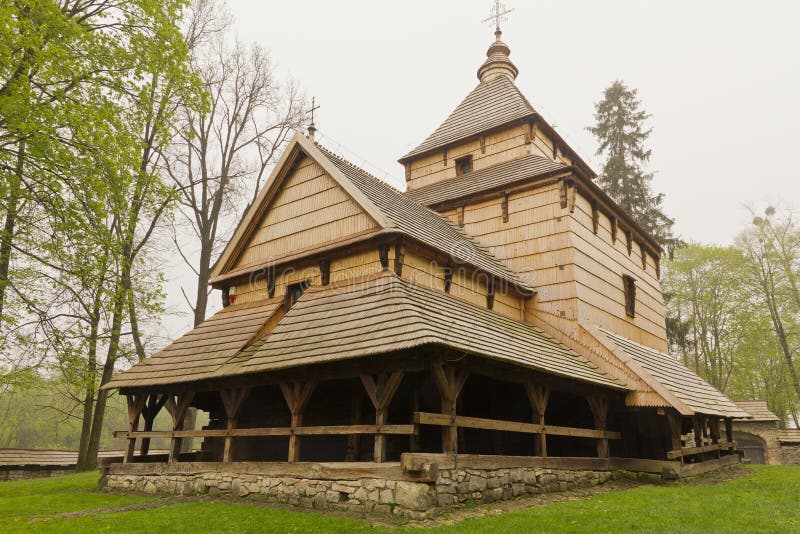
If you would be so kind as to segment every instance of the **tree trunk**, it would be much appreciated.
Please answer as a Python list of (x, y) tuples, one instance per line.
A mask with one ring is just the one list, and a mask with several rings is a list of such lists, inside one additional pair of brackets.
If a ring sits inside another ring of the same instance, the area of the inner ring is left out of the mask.
[(17, 163), (9, 183), (9, 190), (5, 208), (6, 214), (2, 236), (0, 236), (0, 324), (2, 321), (5, 298), (5, 292), (8, 285), (13, 241), (16, 227), (24, 165), (25, 146), (24, 141), (19, 141), (18, 148)]
[(210, 240), (202, 239), (198, 271), (197, 288), (196, 303), (194, 309), (194, 327), (200, 325), (205, 319), (208, 301), (208, 286), (210, 274), (211, 251), (213, 244)]
[[(108, 350), (101, 377), (100, 387), (110, 381), (113, 373), (119, 349), (122, 323), (127, 292), (119, 284), (116, 289), (112, 321), (112, 328)], [(97, 393), (97, 397), (89, 440), (84, 464), (78, 467), (79, 471), (91, 470), (97, 468), (97, 461), (108, 394), (108, 390), (100, 389)]]

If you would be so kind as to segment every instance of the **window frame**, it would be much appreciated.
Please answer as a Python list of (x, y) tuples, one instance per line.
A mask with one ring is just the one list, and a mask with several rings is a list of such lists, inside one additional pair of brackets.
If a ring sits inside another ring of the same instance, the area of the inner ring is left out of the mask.
[(636, 280), (633, 276), (626, 274), (622, 275), (623, 281), (624, 304), (625, 308), (626, 316), (630, 318), (635, 318), (636, 314)]
[[(461, 176), (469, 173), (474, 170), (473, 163), (473, 156), (470, 154), (455, 159), (454, 162), (455, 167), (457, 176)], [(469, 170), (465, 172), (462, 172), (461, 165), (466, 162), (469, 162)]]

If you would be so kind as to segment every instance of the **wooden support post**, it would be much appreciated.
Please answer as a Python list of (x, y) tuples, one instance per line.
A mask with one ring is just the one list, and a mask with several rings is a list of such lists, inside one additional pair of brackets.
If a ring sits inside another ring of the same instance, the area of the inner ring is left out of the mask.
[(311, 380), (304, 383), (299, 381), (290, 383), (286, 382), (281, 383), (280, 386), (291, 415), (291, 433), (289, 439), (288, 462), (293, 463), (299, 461), (300, 453), (300, 446), (295, 429), (302, 425), (302, 414), (317, 384), (317, 380)]
[[(147, 396), (143, 394), (126, 395), (127, 404), (128, 422), (128, 428), (130, 432), (135, 432), (138, 428), (140, 415), (145, 406)], [(134, 454), (136, 437), (128, 438), (126, 450), (123, 459), (123, 463), (128, 463), (132, 461)]]
[(451, 425), (442, 428), (443, 453), (447, 454), (457, 454), (457, 401), (460, 393), (468, 376), (468, 371), (465, 369), (458, 369), (453, 366), (445, 366), (440, 363), (434, 363), (431, 368), (432, 373), (434, 380), (441, 395), (441, 407), (442, 413), (448, 415), (451, 419)]
[[(145, 406), (142, 412), (144, 419), (144, 431), (148, 432), (153, 430), (154, 419), (163, 406), (167, 399), (167, 395), (150, 394), (148, 398)], [(149, 452), (150, 438), (142, 438), (140, 452), (140, 456), (145, 457)]]
[[(414, 379), (411, 402), (412, 406), (412, 418), (413, 414), (420, 411), (420, 381), (418, 375), (414, 375)], [(410, 452), (417, 452), (420, 450), (419, 433), (416, 432), (410, 436)]]
[[(532, 422), (535, 424), (545, 425), (545, 414), (549, 398), (549, 391), (548, 387), (537, 385), (526, 381), (525, 388), (532, 410)], [(534, 455), (543, 457), (547, 456), (546, 434), (543, 432), (536, 435), (534, 439)]]
[[(167, 394), (166, 398), (165, 405), (172, 418), (172, 430), (175, 431), (179, 430), (185, 416), (186, 412), (190, 406), (194, 398), (195, 393), (190, 391), (179, 395)], [(173, 436), (171, 440), (171, 444), (168, 461), (171, 463), (177, 461), (180, 449), (181, 439)]]
[[(594, 417), (595, 429), (603, 431), (607, 431), (608, 401), (607, 397), (596, 395), (589, 395), (587, 398), (588, 403)], [(606, 458), (609, 456), (609, 441), (607, 437), (598, 438), (597, 449), (599, 458)]]
[[(362, 423), (362, 396), (360, 390), (354, 390), (351, 403), (350, 422), (351, 425), (358, 425)], [(352, 434), (347, 437), (347, 446), (345, 460), (349, 462), (359, 461), (360, 443), (360, 434)]]
[[(360, 377), (363, 384), (376, 412), (376, 426), (387, 425), (388, 407), (396, 392), (402, 380), (404, 375), (403, 371), (396, 371), (390, 374), (386, 373), (381, 373), (377, 375), (377, 381), (370, 375), (361, 375)], [(386, 436), (382, 434), (375, 435), (374, 462), (384, 462), (386, 457)]]
[[(252, 389), (248, 387), (238, 388), (227, 390), (221, 390), (220, 393), (227, 418), (226, 425), (227, 432), (233, 430), (236, 426), (239, 413), (243, 404)], [(229, 433), (225, 438), (222, 462), (230, 462), (233, 454), (233, 446), (232, 437)]]
[[(677, 411), (669, 410), (666, 414), (666, 418), (669, 426), (670, 434), (670, 440), (668, 450), (678, 450), (682, 448), (681, 437), (682, 425), (681, 416)], [(681, 463), (683, 463), (683, 457), (681, 456)]]
[[(692, 420), (693, 425), (693, 429), (695, 437), (695, 447), (701, 447), (705, 445), (703, 438), (703, 432), (702, 425), (701, 416), (695, 415)], [(704, 454), (700, 453), (701, 461), (705, 460)]]
[(731, 442), (733, 442), (732, 425), (732, 418), (729, 418), (729, 417), (724, 419), (725, 428), (726, 436), (726, 441), (730, 443)]

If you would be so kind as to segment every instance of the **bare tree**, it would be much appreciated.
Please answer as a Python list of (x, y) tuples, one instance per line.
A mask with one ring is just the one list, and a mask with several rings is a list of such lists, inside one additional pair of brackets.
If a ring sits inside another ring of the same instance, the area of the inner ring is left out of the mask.
[[(278, 82), (275, 67), (266, 51), (258, 45), (246, 46), (230, 35), (229, 24), (219, 24), (203, 35), (207, 42), (195, 46), (192, 53), (192, 64), (201, 79), (209, 100), (209, 106), (200, 113), (191, 107), (184, 109), (185, 128), (182, 141), (170, 166), (170, 174), (181, 192), (180, 211), (186, 224), (191, 228), (192, 244), (182, 243), (177, 230), (174, 236), (175, 245), (182, 258), (197, 276), (196, 294), (193, 303), (184, 290), (184, 296), (193, 313), (195, 326), (205, 321), (209, 293), (208, 286), (213, 259), (226, 235), (226, 216), (235, 214), (234, 200), (250, 196), (254, 199), (271, 164), (294, 130), (300, 126), (303, 116), (304, 101), (295, 82)], [(209, 27), (205, 22), (214, 11), (208, 0), (202, 0), (194, 4), (192, 25)], [(218, 14), (210, 20), (227, 21), (226, 16)]]

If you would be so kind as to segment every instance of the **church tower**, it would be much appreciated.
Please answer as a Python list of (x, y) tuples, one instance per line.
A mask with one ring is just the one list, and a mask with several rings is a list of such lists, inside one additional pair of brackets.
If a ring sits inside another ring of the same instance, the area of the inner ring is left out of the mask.
[(593, 331), (602, 328), (663, 352), (667, 349), (663, 301), (659, 279), (661, 250), (657, 242), (594, 183), (595, 173), (537, 111), (514, 83), (519, 72), (499, 27), (477, 72), (478, 84), (432, 134), (398, 161), (405, 166), (408, 197), (441, 213), (460, 226), (536, 288), (537, 294), (525, 310), (525, 319), (584, 351), (592, 344)]

